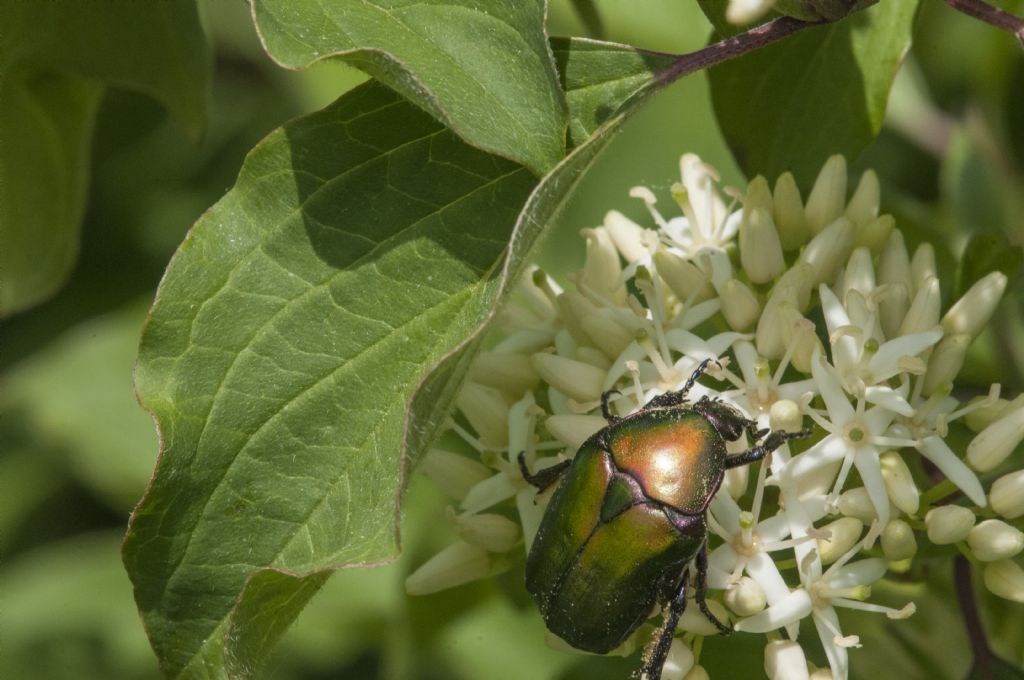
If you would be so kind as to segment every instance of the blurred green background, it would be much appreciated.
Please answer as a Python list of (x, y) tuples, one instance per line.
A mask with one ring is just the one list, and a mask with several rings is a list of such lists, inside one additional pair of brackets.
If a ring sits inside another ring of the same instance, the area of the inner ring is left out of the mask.
[[(159, 677), (133, 602), (118, 547), (132, 507), (145, 489), (159, 446), (150, 417), (137, 404), (132, 390), (132, 369), (140, 331), (164, 267), (191, 224), (231, 186), (245, 153), (266, 134), (287, 120), (325, 105), (363, 79), (359, 73), (332, 62), (297, 74), (278, 69), (260, 49), (245, 5), (241, 0), (200, 2), (215, 63), (206, 136), (197, 144), (145, 95), (111, 89), (101, 106), (80, 257), (69, 282), (49, 301), (3, 322), (0, 348), (0, 678), (125, 678)], [(897, 216), (911, 246), (926, 238), (936, 244), (947, 301), (988, 266), (1017, 270), (1024, 240), (1024, 54), (1011, 37), (956, 14), (938, 0), (925, 0), (914, 47), (891, 98), (885, 131), (851, 169), (874, 167), (882, 178), (884, 208)], [(392, 565), (336, 573), (286, 636), (266, 672), (267, 678), (390, 678), (397, 679), (625, 678), (637, 661), (571, 656), (547, 649), (542, 623), (520, 584), (522, 565), (494, 580), (426, 597), (408, 598), (403, 591), (404, 576), (455, 537), (441, 518), (446, 500), (419, 477), (413, 479), (402, 527), (404, 555)], [(662, 194), (678, 178), (678, 155), (693, 150), (718, 168), (726, 184), (743, 181), (719, 134), (703, 73), (682, 80), (637, 114), (592, 171), (546, 243), (540, 262), (551, 271), (568, 271), (582, 262), (582, 249), (573, 245), (579, 229), (597, 224), (612, 207), (644, 221), (639, 203), (627, 197), (630, 186), (645, 184)], [(893, 588), (895, 601), (915, 597), (920, 613), (910, 623), (892, 627), (883, 617), (844, 617), (844, 627), (859, 634), (872, 652), (851, 654), (855, 677), (964, 677), (966, 644), (945, 574), (936, 574), (928, 596), (912, 583)], [(711, 30), (695, 4), (678, 0), (620, 0), (601, 2), (605, 38), (669, 52), (686, 52), (703, 46)], [(1020, 393), (1024, 365), (1023, 295), (1020, 275), (1013, 276), (1002, 312), (975, 345), (963, 381), (968, 391), (1003, 382), (1005, 397)], [(728, 641), (708, 640), (704, 660), (723, 678), (761, 667), (763, 637), (735, 635)], [(1024, 613), (982, 594), (986, 620), (1000, 653), (1020, 664)], [(587, 35), (569, 0), (551, 2), (550, 33)], [(961, 267), (961, 254), (970, 246), (971, 266)], [(565, 262), (567, 245), (580, 261)]]

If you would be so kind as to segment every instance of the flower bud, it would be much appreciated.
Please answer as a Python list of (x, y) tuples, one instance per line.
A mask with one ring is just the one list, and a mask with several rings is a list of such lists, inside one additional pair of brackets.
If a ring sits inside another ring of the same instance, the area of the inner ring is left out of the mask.
[(786, 267), (779, 235), (772, 220), (769, 209), (755, 209), (749, 212), (745, 209), (739, 232), (739, 248), (742, 267), (753, 283), (767, 283), (777, 277)]
[(586, 363), (549, 353), (537, 353), (532, 356), (531, 360), (534, 368), (543, 380), (569, 397), (581, 402), (596, 401), (602, 395), (605, 371)]
[(522, 478), (516, 474), (515, 479), (504, 472), (499, 472), (478, 483), (472, 487), (460, 503), (460, 509), (469, 512), (479, 512), (515, 496), (523, 483)]
[(710, 676), (703, 666), (697, 664), (692, 667), (688, 673), (684, 676), (683, 680), (710, 680)]
[(981, 472), (985, 472), (994, 468), (1004, 461), (1020, 444), (1024, 437), (1024, 406), (1007, 412), (998, 420), (987, 427), (968, 444), (967, 451), (967, 460), (972, 467)]
[(862, 174), (857, 187), (846, 208), (845, 215), (858, 226), (869, 222), (878, 216), (880, 200), (880, 184), (876, 173), (869, 168)]
[(489, 513), (474, 514), (464, 513), (454, 517), (457, 532), (462, 539), (468, 543), (479, 546), (493, 553), (507, 552), (513, 548), (518, 541), (520, 534), (519, 527), (516, 523), (501, 515)]
[(880, 254), (895, 227), (895, 220), (893, 216), (887, 214), (878, 217), (857, 227), (854, 237), (855, 246), (866, 247), (875, 255)]
[(658, 273), (676, 296), (681, 300), (687, 300), (693, 295), (695, 301), (702, 301), (714, 297), (714, 291), (710, 283), (710, 277), (702, 270), (693, 263), (674, 254), (664, 249), (659, 249), (654, 256), (654, 262)]
[(545, 422), (545, 427), (553, 436), (572, 450), (578, 450), (589, 437), (606, 426), (606, 421), (600, 416), (568, 414), (551, 416)]
[(613, 359), (617, 358), (633, 340), (634, 334), (630, 332), (615, 320), (614, 314), (608, 309), (596, 309), (595, 313), (584, 317), (580, 319), (580, 326), (592, 341), (608, 358)]
[(627, 262), (634, 262), (640, 260), (649, 254), (647, 244), (657, 239), (656, 231), (645, 229), (617, 211), (613, 210), (607, 213), (604, 219), (603, 225), (615, 246)]
[(565, 291), (556, 298), (560, 317), (568, 331), (577, 344), (593, 344), (593, 342), (582, 326), (582, 319), (598, 314), (599, 309), (593, 302), (577, 291)]
[(1024, 570), (1018, 564), (1008, 559), (993, 562), (986, 566), (983, 577), (986, 588), (997, 596), (1016, 602), (1024, 604)]
[[(707, 636), (720, 634), (721, 632), (701, 611), (699, 607), (687, 606), (680, 618), (678, 628), (681, 630)], [(720, 622), (727, 625), (730, 618), (725, 606), (716, 600), (708, 599), (706, 603), (713, 616)]]
[(822, 531), (830, 532), (830, 538), (817, 538), (817, 548), (822, 564), (830, 564), (847, 552), (860, 540), (864, 524), (858, 518), (847, 516), (835, 520), (821, 527)]
[(900, 326), (899, 335), (907, 335), (926, 331), (936, 326), (939, 322), (941, 307), (941, 298), (939, 281), (936, 277), (930, 276), (921, 283)]
[(923, 394), (929, 396), (938, 390), (945, 389), (952, 384), (963, 365), (971, 339), (968, 334), (958, 334), (944, 336), (935, 347), (929, 359), (924, 379)]
[(731, 279), (718, 289), (720, 297), (722, 313), (730, 327), (736, 331), (745, 332), (751, 329), (760, 316), (760, 305), (752, 290), (745, 284), (736, 279)]
[(938, 276), (935, 258), (934, 248), (931, 243), (925, 242), (918, 245), (911, 260), (911, 280), (915, 291), (919, 290), (928, 279)]
[(683, 680), (686, 675), (694, 665), (694, 655), (690, 648), (679, 638), (675, 638), (671, 642), (665, 662), (662, 668), (661, 675), (662, 680)]
[(604, 297), (617, 303), (625, 303), (626, 289), (619, 280), (622, 270), (620, 256), (606, 229), (599, 227), (591, 229), (582, 229), (580, 233), (586, 239), (587, 247), (586, 257), (579, 281), (582, 289), (588, 288)]
[(782, 321), (780, 311), (786, 303), (791, 308), (795, 306), (792, 301), (795, 297), (795, 292), (790, 286), (783, 287), (777, 284), (768, 298), (755, 330), (755, 345), (759, 355), (768, 359), (781, 359), (786, 349), (782, 332)]
[(576, 348), (575, 354), (575, 358), (579, 361), (586, 363), (607, 372), (611, 365), (609, 357), (596, 348), (588, 346), (581, 346)]
[(737, 500), (745, 494), (749, 480), (749, 472), (750, 466), (746, 465), (739, 466), (726, 469), (723, 478), (722, 486), (733, 499)]
[(875, 275), (871, 255), (867, 248), (857, 247), (852, 252), (847, 263), (842, 283), (842, 298), (846, 299), (850, 290), (855, 290), (865, 296), (871, 293), (876, 287)]
[(727, 588), (725, 595), (725, 604), (737, 615), (743, 617), (750, 616), (764, 609), (766, 605), (766, 595), (758, 582), (749, 577), (744, 576)]
[(805, 216), (812, 233), (817, 234), (843, 215), (847, 188), (847, 175), (846, 162), (843, 156), (837, 154), (830, 157), (823, 166), (808, 197), (805, 209)]
[[(965, 423), (969, 429), (976, 433), (981, 431), (1001, 418), (1012, 409), (1024, 406), (1024, 393), (1011, 401), (1003, 398), (997, 398), (986, 405), (974, 408), (964, 416)], [(968, 403), (969, 407), (974, 406), (977, 402), (989, 400), (989, 395), (975, 397)]]
[(514, 353), (482, 352), (475, 357), (469, 369), (469, 378), (477, 383), (498, 389), (517, 398), (526, 392), (533, 389), (540, 381), (539, 375), (533, 370), (529, 357), (522, 354)]
[(877, 274), (878, 283), (891, 285), (895, 290), (879, 301), (880, 322), (886, 338), (892, 338), (896, 336), (909, 308), (912, 282), (909, 259), (902, 232), (895, 228), (891, 233), (880, 253)]
[(443, 493), (456, 500), (462, 500), (472, 487), (491, 476), (492, 471), (477, 460), (441, 449), (430, 448), (424, 456), (417, 469), (422, 474), (433, 482)]
[(887, 451), (881, 455), (880, 460), (881, 470), (888, 494), (894, 505), (902, 511), (913, 516), (918, 511), (920, 494), (909, 469), (902, 457), (894, 451)]
[(948, 334), (963, 333), (975, 338), (988, 322), (1002, 297), (1007, 284), (1007, 277), (1000, 272), (994, 271), (981, 278), (952, 306), (944, 317), (942, 323)]
[(967, 543), (972, 552), (977, 559), (988, 562), (1011, 558), (1024, 550), (1024, 533), (1001, 520), (989, 519), (981, 522), (972, 528), (967, 537)]
[(801, 195), (792, 173), (788, 171), (779, 176), (774, 187), (773, 198), (774, 209), (773, 216), (783, 249), (787, 251), (795, 250), (806, 243), (811, 234), (805, 215)]
[(781, 430), (787, 432), (797, 432), (801, 430), (803, 426), (803, 415), (800, 410), (799, 405), (794, 401), (787, 399), (779, 399), (772, 404), (769, 413), (769, 423), (772, 430)]
[(798, 261), (811, 265), (814, 272), (813, 280), (815, 285), (832, 281), (841, 266), (846, 260), (853, 247), (853, 225), (846, 217), (839, 217), (815, 235), (802, 252)]
[(976, 519), (974, 513), (968, 508), (955, 505), (934, 506), (925, 516), (925, 522), (929, 541), (937, 545), (945, 545), (959, 542), (964, 540), (974, 525)]
[(891, 562), (898, 562), (912, 558), (916, 554), (917, 548), (916, 538), (913, 530), (908, 523), (900, 519), (894, 519), (887, 524), (881, 535), (881, 546), (886, 559)]
[(423, 595), (433, 593), (487, 577), (500, 569), (501, 563), (493, 559), (484, 548), (460, 540), (444, 549), (422, 565), (405, 580), (405, 591), (411, 595)]
[(877, 512), (866, 487), (856, 487), (843, 492), (837, 500), (837, 508), (842, 515), (860, 520), (863, 524), (870, 525), (877, 517)]
[(989, 500), (992, 510), (1007, 519), (1015, 519), (1024, 515), (1024, 470), (1018, 470), (1000, 477), (992, 484), (989, 495)]
[(456, 406), (464, 415), (485, 445), (491, 448), (502, 448), (508, 444), (508, 422), (509, 404), (499, 390), (467, 380), (456, 398)]
[(750, 23), (758, 19), (766, 13), (772, 8), (772, 3), (761, 0), (752, 2), (748, 1), (742, 2), (729, 2), (726, 8), (725, 17), (728, 22), (736, 26), (742, 26)]
[(791, 365), (802, 373), (809, 374), (811, 370), (811, 360), (816, 351), (823, 353), (823, 348), (820, 340), (817, 335), (813, 322), (803, 317), (795, 308), (788, 304), (780, 305), (778, 312), (780, 320), (782, 339), (786, 347), (793, 347), (790, 357)]
[(765, 652), (765, 673), (772, 680), (810, 680), (805, 656), (802, 647), (794, 640), (773, 640), (766, 645)]

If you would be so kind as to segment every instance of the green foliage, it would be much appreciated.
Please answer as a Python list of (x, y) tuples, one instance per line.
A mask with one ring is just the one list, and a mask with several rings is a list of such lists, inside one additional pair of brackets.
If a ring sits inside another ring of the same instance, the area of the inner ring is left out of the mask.
[[(909, 240), (941, 234), (940, 268), (960, 272), (960, 289), (995, 268), (1020, 286), (1020, 87), (1024, 61), (1009, 37), (937, 12), (926, 15), (917, 49), (925, 84), (917, 94), (939, 122), (957, 116), (954, 135), (918, 138), (897, 120), (877, 139), (896, 70), (908, 48), (917, 1), (885, 0), (831, 26), (814, 27), (668, 87), (667, 70), (712, 32), (739, 33), (723, 22), (724, 0), (701, 0), (700, 9), (669, 0), (629, 3), (553, 2), (253, 0), (251, 23), (242, 7), (211, 2), (203, 8), (218, 56), (209, 125), (205, 125), (209, 61), (195, 6), (188, 2), (0, 2), (0, 315), (6, 315), (0, 383), (0, 547), (5, 552), (2, 677), (253, 677), (268, 663), (267, 677), (375, 677), (395, 679), (622, 677), (637, 660), (573, 657), (545, 648), (541, 619), (523, 595), (521, 562), (496, 581), (411, 600), (402, 591), (403, 576), (451, 539), (440, 499), (409, 481), (416, 461), (435, 438), (484, 331), (528, 263), (540, 258), (556, 276), (575, 266), (577, 232), (613, 209), (642, 214), (625, 193), (643, 182), (666, 194), (679, 153), (697, 149), (735, 183), (743, 173), (773, 175), (790, 167), (806, 188), (824, 158), (838, 151), (876, 166)], [(916, 601), (918, 627), (896, 627), (876, 616), (853, 620), (872, 652), (851, 657), (857, 677), (967, 673), (958, 615), (941, 574), (913, 573), (893, 602)], [(1020, 392), (1024, 308), (1015, 300), (971, 352), (968, 380), (1000, 373), (1006, 396)], [(701, 661), (715, 677), (749, 674), (763, 662), (763, 638), (707, 639)], [(981, 602), (994, 648), (1012, 663), (1024, 629), (1018, 611), (990, 598)], [(129, 508), (145, 493), (131, 520), (120, 565), (116, 546)], [(134, 385), (149, 416), (134, 403), (131, 364), (144, 325)], [(131, 602), (132, 588), (157, 660), (152, 657)], [(327, 577), (342, 567), (371, 566), (398, 559), (388, 566)], [(360, 76), (338, 64), (362, 69), (372, 82), (349, 91)], [(958, 58), (939, 48), (948, 33)], [(398, 539), (400, 509), (406, 513), (401, 552)], [(147, 491), (158, 442), (163, 450)], [(335, 101), (315, 114), (311, 102)]]
[(0, 317), (31, 306), (52, 295), (68, 275), (78, 250), (78, 230), (85, 205), (90, 149), (96, 114), (106, 84), (137, 89), (161, 101), (196, 137), (203, 129), (207, 83), (206, 47), (192, 0), (163, 1), (153, 7), (128, 0), (93, 1), (61, 0), (38, 3), (11, 1), (0, 3), (0, 24), (5, 32), (0, 48), (0, 168)]
[(424, 3), (308, 0), (256, 0), (253, 4), (255, 20), (268, 51), (280, 64), (295, 68), (333, 55), (343, 59), (384, 83), (438, 118), (470, 144), (524, 164), (540, 176), (552, 168), (564, 154), (565, 106), (543, 30), (546, 3), (541, 0), (504, 0), (484, 3), (468, 0)]
[(807, 29), (787, 40), (710, 69), (710, 81), (716, 114), (733, 154), (748, 176), (776, 177), (789, 169), (806, 192), (826, 158), (837, 152), (855, 158), (879, 133), (893, 79), (910, 43), (916, 0), (901, 2), (883, 2), (836, 24)]

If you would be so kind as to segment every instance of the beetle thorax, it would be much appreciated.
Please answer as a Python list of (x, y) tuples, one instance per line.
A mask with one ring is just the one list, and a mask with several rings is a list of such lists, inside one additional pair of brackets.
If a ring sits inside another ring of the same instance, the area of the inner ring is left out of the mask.
[(707, 420), (699, 414), (689, 410), (665, 411), (653, 412), (625, 422), (607, 435), (607, 442), (616, 466), (637, 480), (649, 498), (662, 502), (685, 514), (702, 513), (721, 481), (725, 452), (724, 442)]

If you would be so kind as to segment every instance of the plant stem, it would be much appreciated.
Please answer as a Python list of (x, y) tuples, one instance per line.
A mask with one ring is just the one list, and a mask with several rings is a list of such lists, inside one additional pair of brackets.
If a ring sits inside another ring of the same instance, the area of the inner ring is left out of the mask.
[(944, 0), (948, 5), (956, 10), (982, 21), (1014, 34), (1024, 47), (1024, 20), (999, 8), (991, 6), (983, 0)]
[(744, 32), (717, 42), (697, 51), (679, 56), (670, 66), (659, 72), (655, 80), (660, 85), (665, 85), (696, 71), (714, 66), (778, 41), (806, 27), (822, 25), (826, 22), (808, 22), (788, 17), (780, 17)]
[(958, 601), (963, 615), (964, 623), (969, 639), (973, 655), (973, 660), (971, 677), (990, 677), (990, 664), (992, 653), (988, 645), (978, 611), (971, 576), (971, 569), (967, 560), (962, 555), (955, 558), (954, 565), (954, 584)]

